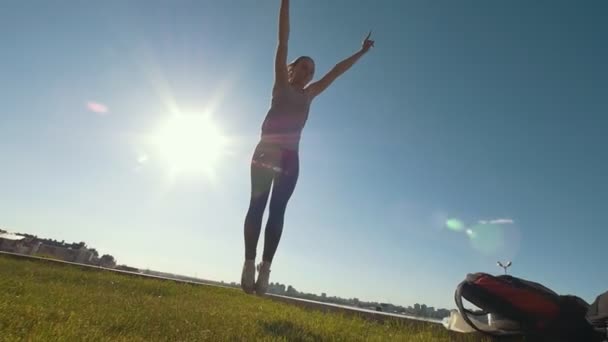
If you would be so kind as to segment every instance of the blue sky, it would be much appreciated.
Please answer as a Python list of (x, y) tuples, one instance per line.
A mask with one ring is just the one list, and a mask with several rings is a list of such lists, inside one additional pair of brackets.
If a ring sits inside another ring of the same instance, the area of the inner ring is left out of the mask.
[[(373, 29), (376, 47), (314, 102), (301, 142), (301, 176), (288, 208), (283, 236), (273, 264), (272, 280), (291, 285), (302, 291), (411, 305), (416, 303), (453, 308), (453, 290), (469, 271), (500, 272), (495, 261), (513, 259), (513, 274), (542, 283), (559, 292), (579, 295), (589, 301), (606, 289), (605, 252), (608, 235), (604, 214), (608, 211), (607, 92), (606, 2), (590, 1), (580, 4), (556, 1), (523, 2), (323, 1), (292, 1), (289, 60), (305, 53), (316, 59), (318, 77), (343, 58), (357, 50), (367, 30)], [(259, 136), (260, 125), (269, 106), (279, 1), (161, 1), (55, 2), (25, 1), (6, 4), (0, 16), (2, 42), (0, 140), (0, 227), (68, 241), (82, 241), (116, 257), (120, 263), (226, 281), (239, 281), (243, 257), (243, 222), (249, 199), (249, 159)], [(200, 143), (163, 156), (149, 141), (175, 112), (209, 116), (228, 141), (214, 162)], [(185, 167), (203, 167), (172, 175), (177, 160)], [(462, 224), (445, 226), (448, 219)]]

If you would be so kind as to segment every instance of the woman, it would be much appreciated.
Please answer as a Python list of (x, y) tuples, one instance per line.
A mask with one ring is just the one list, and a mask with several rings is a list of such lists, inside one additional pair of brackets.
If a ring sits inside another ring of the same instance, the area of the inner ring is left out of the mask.
[[(261, 138), (254, 151), (251, 164), (251, 181), (252, 185), (250, 203), (244, 224), (245, 260), (242, 271), (241, 286), (246, 293), (266, 294), (269, 280), (270, 267), (282, 233), (284, 217), (287, 204), (295, 188), (299, 171), (299, 157), (298, 152), (301, 133), (307, 119), (311, 101), (328, 87), (335, 79), (346, 71), (375, 44), (370, 38), (371, 32), (365, 39), (360, 50), (337, 64), (320, 80), (310, 83), (314, 74), (315, 65), (313, 59), (307, 56), (301, 56), (288, 65), (286, 61), (288, 47), (289, 25), (289, 0), (281, 0), (279, 20), (279, 37), (275, 60), (275, 74), (271, 105), (261, 128)], [(269, 215), (266, 225), (264, 247), (262, 262), (257, 266), (258, 277), (255, 281), (256, 269), (255, 265), (256, 249), (261, 229), (263, 213), (270, 195)]]

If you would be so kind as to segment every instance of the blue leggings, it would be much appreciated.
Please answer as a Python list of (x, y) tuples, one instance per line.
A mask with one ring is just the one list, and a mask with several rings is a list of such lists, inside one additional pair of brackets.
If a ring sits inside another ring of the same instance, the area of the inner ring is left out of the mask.
[(297, 150), (287, 149), (272, 143), (260, 142), (256, 147), (252, 157), (251, 166), (251, 193), (250, 202), (244, 225), (245, 253), (245, 258), (249, 260), (255, 259), (257, 246), (261, 230), (263, 216), (268, 199), (270, 195), (269, 214), (265, 230), (263, 261), (272, 262), (281, 237), (287, 204), (295, 188), (299, 173), (299, 156)]

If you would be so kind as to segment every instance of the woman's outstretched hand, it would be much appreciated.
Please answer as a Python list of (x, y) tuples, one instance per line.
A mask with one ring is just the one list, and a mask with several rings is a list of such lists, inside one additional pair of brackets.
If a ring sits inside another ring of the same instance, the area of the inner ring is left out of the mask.
[(362, 48), (361, 49), (364, 53), (368, 51), (370, 48), (374, 46), (374, 40), (370, 40), (371, 35), (371, 31), (370, 31), (367, 36), (364, 40), (362, 44)]
[(367, 36), (364, 40), (362, 44), (361, 49), (354, 53), (350, 56), (337, 63), (330, 71), (319, 80), (313, 83), (308, 86), (309, 92), (314, 97), (318, 95), (322, 92), (337, 78), (352, 67), (370, 48), (374, 46), (374, 41), (370, 39), (371, 35), (371, 30)]

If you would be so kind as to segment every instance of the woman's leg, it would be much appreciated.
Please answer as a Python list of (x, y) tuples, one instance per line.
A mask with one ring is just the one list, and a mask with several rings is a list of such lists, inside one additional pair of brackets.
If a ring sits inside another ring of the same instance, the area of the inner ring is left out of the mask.
[(281, 161), (281, 171), (275, 174), (269, 208), (269, 215), (266, 226), (264, 243), (263, 260), (269, 264), (271, 263), (277, 249), (282, 233), (286, 208), (289, 200), (295, 188), (299, 174), (299, 157), (297, 151), (285, 151), (282, 156)]
[(245, 260), (254, 260), (256, 256), (256, 250), (261, 230), (263, 216), (273, 180), (273, 171), (262, 165), (259, 161), (264, 160), (270, 152), (265, 150), (264, 146), (259, 144), (255, 149), (251, 164), (251, 187), (250, 202), (244, 225), (245, 255)]

